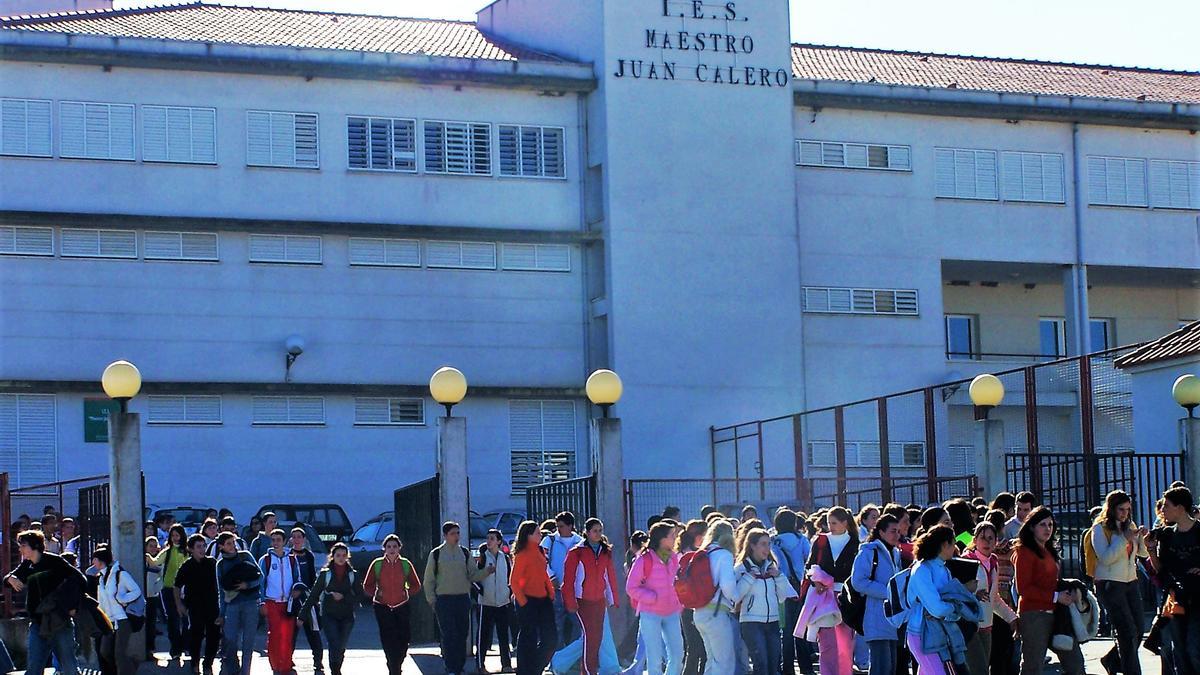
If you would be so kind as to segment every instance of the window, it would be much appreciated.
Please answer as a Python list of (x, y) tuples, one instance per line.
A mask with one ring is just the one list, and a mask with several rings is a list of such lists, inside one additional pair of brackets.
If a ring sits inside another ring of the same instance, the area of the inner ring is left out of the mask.
[(995, 151), (947, 148), (936, 148), (935, 153), (935, 189), (937, 197), (988, 200), (997, 200), (997, 172)]
[(911, 151), (909, 146), (853, 143), (807, 140), (797, 140), (796, 145), (796, 161), (797, 165), (906, 171), (911, 171)]
[(322, 263), (322, 242), (320, 236), (250, 234), (249, 239), (249, 262), (318, 264)]
[(1039, 318), (1040, 356), (1047, 357), (1061, 358), (1067, 356), (1065, 319), (1061, 318)]
[(420, 241), (416, 240), (372, 238), (359, 238), (351, 237), (349, 241), (349, 260), (351, 265), (378, 266), (421, 267)]
[(500, 176), (509, 176), (557, 178), (565, 178), (564, 141), (564, 129), (554, 127), (499, 125), (499, 147), (498, 145)]
[(52, 102), (48, 100), (39, 100), (8, 98), (0, 98), (0, 155), (52, 157), (51, 126), (51, 114)]
[(570, 247), (566, 245), (548, 244), (537, 244), (503, 243), (501, 248), (503, 269), (518, 271), (548, 271), (569, 272), (571, 267), (570, 256)]
[(167, 162), (215, 164), (216, 124), (216, 111), (212, 108), (204, 108), (172, 106), (142, 105), (142, 159), (148, 162)]
[(1147, 207), (1145, 159), (1088, 156), (1087, 160), (1088, 172), (1088, 187), (1089, 203), (1097, 205), (1133, 206)]
[(476, 123), (424, 121), (424, 169), (427, 173), (440, 174), (476, 175), (488, 176), (492, 174), (491, 163), (491, 126), (486, 123)]
[(159, 424), (220, 424), (222, 420), (221, 409), (221, 397), (213, 395), (179, 395), (159, 396), (148, 396), (148, 423)]
[(435, 268), (482, 269), (492, 270), (496, 269), (496, 247), (495, 243), (483, 242), (429, 241), (426, 245), (426, 257), (428, 267)]
[(1200, 161), (1184, 161), (1150, 160), (1149, 167), (1150, 205), (1156, 208), (1200, 209)]
[(976, 317), (969, 315), (959, 315), (947, 314), (945, 318), (945, 338), (947, 358), (951, 360), (978, 360), (980, 356), (977, 348)]
[[(908, 441), (892, 441), (888, 443), (890, 468), (919, 468), (925, 466), (925, 446), (924, 442)], [(881, 466), (881, 460), (878, 441), (845, 440), (846, 467), (851, 468), (859, 467), (876, 468)], [(808, 442), (808, 462), (811, 467), (837, 467), (836, 442), (831, 440), (819, 440)]]
[(254, 166), (296, 168), (319, 168), (318, 133), (318, 115), (311, 113), (300, 113), (261, 111), (247, 111), (247, 165)]
[(415, 120), (388, 118), (350, 116), (347, 121), (348, 153), (348, 166), (353, 169), (404, 172), (416, 172), (416, 141)]
[(252, 403), (252, 423), (258, 425), (323, 425), (325, 420), (324, 398), (318, 397), (254, 396)]
[(134, 106), (127, 104), (93, 103), (62, 101), (60, 105), (60, 156), (66, 158), (121, 160), (134, 160)]
[(143, 236), (144, 257), (148, 260), (170, 260), (215, 261), (219, 260), (218, 249), (218, 233), (168, 232), (146, 231)]
[(32, 394), (0, 394), (0, 471), (9, 472), (12, 488), (49, 483), (57, 480), (56, 400), (54, 395)]
[(1111, 348), (1115, 346), (1114, 331), (1114, 326), (1115, 320), (1110, 318), (1093, 318), (1089, 320), (1090, 340), (1090, 347), (1091, 351), (1103, 351)]
[(425, 425), (424, 400), (420, 398), (355, 398), (355, 425)]
[(52, 228), (40, 227), (0, 226), (0, 254), (19, 255), (53, 256), (54, 252)]
[(70, 229), (64, 228), (60, 234), (60, 254), (65, 257), (84, 257), (137, 259), (137, 239), (136, 232), (131, 230)]
[(574, 478), (576, 473), (576, 431), (574, 402), (567, 400), (512, 400), (510, 404), (510, 450), (512, 490), (514, 494), (524, 494), (525, 488), (543, 483)]
[(804, 312), (815, 313), (835, 313), (889, 315), (918, 315), (917, 290), (835, 288), (819, 287), (804, 287)]
[(1008, 201), (1017, 201), (1065, 203), (1065, 191), (1063, 173), (1064, 160), (1062, 154), (1050, 153), (1020, 152), (1007, 151), (1002, 153), (1002, 190), (1003, 198)]

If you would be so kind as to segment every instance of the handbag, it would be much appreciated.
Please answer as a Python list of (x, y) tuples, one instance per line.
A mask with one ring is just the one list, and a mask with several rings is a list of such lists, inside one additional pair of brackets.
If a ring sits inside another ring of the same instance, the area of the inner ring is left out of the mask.
[[(843, 623), (860, 635), (864, 635), (864, 624), (867, 602), (867, 597), (853, 588), (851, 580), (847, 579), (843, 586), (842, 590), (838, 595), (838, 603), (842, 616)], [(870, 580), (875, 582), (879, 558), (879, 550), (875, 548), (871, 571)]]

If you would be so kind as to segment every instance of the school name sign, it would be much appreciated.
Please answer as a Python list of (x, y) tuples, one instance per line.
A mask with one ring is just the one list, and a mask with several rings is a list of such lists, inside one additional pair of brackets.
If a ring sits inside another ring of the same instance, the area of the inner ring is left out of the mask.
[[(655, 53), (637, 58), (617, 58), (612, 76), (617, 79), (670, 81), (694, 81), (702, 83), (758, 87), (786, 87), (790, 78), (790, 69), (765, 67), (755, 63), (755, 41), (748, 29), (751, 21), (736, 1), (712, 2), (701, 0), (659, 0), (656, 21), (660, 24), (643, 28), (643, 47)], [(667, 24), (687, 26), (687, 30)]]

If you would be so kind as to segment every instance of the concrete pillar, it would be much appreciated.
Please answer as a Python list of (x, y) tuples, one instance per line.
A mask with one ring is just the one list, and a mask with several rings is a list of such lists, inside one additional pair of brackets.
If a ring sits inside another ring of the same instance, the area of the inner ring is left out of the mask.
[(1200, 418), (1189, 417), (1179, 420), (1180, 440), (1180, 445), (1184, 453), (1185, 470), (1186, 482), (1193, 491), (1200, 490)]
[[(110, 460), (109, 477), (110, 503), (110, 542), (115, 560), (145, 589), (145, 567), (143, 537), (143, 493), (140, 436), (140, 417), (138, 413), (118, 412), (109, 415)], [(144, 660), (145, 648), (144, 630), (131, 635), (129, 650), (139, 661)], [(86, 567), (91, 561), (80, 561)]]
[(467, 448), (466, 419), (462, 417), (441, 417), (438, 422), (437, 470), (439, 475), (440, 504), (442, 521), (453, 521), (459, 523), (462, 529), (463, 545), (468, 545), (467, 538), (469, 526), (469, 494)]
[(975, 464), (980, 486), (985, 492), (984, 498), (990, 500), (1006, 489), (1005, 476), (1006, 472), (1005, 461), (1004, 428), (1002, 421), (997, 419), (985, 419), (976, 421), (974, 445), (976, 454)]
[(591, 463), (596, 479), (596, 515), (604, 522), (606, 534), (613, 546), (614, 560), (623, 561), (627, 542), (624, 495), (622, 446), (621, 441), (621, 421), (616, 418), (599, 418), (591, 420), (590, 436)]

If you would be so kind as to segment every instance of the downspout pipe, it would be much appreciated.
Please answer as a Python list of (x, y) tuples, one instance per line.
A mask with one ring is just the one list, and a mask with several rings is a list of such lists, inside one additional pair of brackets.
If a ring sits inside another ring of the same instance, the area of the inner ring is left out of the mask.
[(1072, 299), (1071, 308), (1073, 312), (1072, 319), (1076, 327), (1071, 353), (1075, 355), (1084, 355), (1091, 352), (1090, 335), (1090, 317), (1087, 272), (1084, 255), (1083, 213), (1084, 197), (1082, 185), (1083, 161), (1079, 146), (1079, 122), (1072, 122), (1073, 212), (1075, 255), (1070, 277)]

